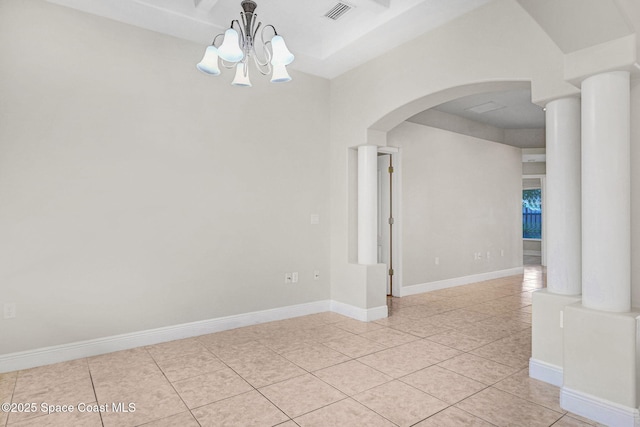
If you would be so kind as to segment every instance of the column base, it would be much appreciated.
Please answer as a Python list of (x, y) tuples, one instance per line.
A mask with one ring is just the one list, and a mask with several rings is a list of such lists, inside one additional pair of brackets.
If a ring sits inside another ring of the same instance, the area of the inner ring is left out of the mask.
[(344, 269), (340, 271), (341, 276), (345, 278), (345, 282), (333, 282), (331, 292), (331, 310), (361, 321), (372, 321), (387, 317), (388, 311), (386, 293), (386, 280), (387, 268), (386, 264), (378, 264), (364, 265), (351, 263), (345, 265)]
[(530, 361), (529, 372), (530, 377), (561, 387), (563, 383), (563, 346), (564, 348), (563, 311), (566, 306), (581, 301), (581, 295), (572, 296), (550, 293), (546, 288), (533, 293), (532, 328), (532, 357)]
[(564, 364), (563, 369), (564, 381), (560, 397), (560, 405), (564, 409), (607, 425), (640, 427), (640, 417), (638, 411), (638, 365), (636, 344), (638, 312), (615, 313), (598, 311), (583, 307), (581, 303), (575, 303), (564, 307)]
[(638, 409), (616, 404), (601, 398), (564, 387), (562, 387), (560, 394), (560, 404), (562, 408), (576, 414), (609, 426), (624, 427), (640, 427), (640, 413)]
[(529, 360), (529, 377), (558, 387), (562, 387), (563, 381), (563, 368), (560, 366), (550, 364), (532, 357)]

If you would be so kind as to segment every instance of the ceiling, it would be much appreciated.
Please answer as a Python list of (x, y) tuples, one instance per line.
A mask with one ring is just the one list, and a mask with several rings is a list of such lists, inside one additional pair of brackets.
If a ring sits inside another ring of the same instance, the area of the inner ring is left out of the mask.
[[(494, 0), (257, 0), (256, 15), (263, 24), (272, 24), (286, 40), (289, 48), (297, 57), (289, 68), (325, 78), (333, 78), (405, 42), (440, 26)], [(239, 19), (240, 0), (47, 0), (47, 1), (157, 32), (199, 43), (204, 47), (210, 44), (215, 35), (225, 31), (232, 19)], [(570, 52), (620, 37), (640, 30), (640, 0), (517, 0), (523, 9), (529, 14), (565, 54)], [(525, 89), (516, 91), (482, 94), (456, 100), (437, 106), (437, 110), (504, 129), (531, 129), (544, 127), (544, 114), (541, 108), (531, 103), (531, 93)], [(323, 16), (339, 2), (353, 7), (336, 21)], [(489, 107), (496, 107), (490, 111), (481, 111)]]
[[(324, 78), (333, 78), (383, 53), (487, 3), (492, 0), (270, 0), (257, 0), (256, 14), (263, 25), (272, 24), (285, 39), (289, 48), (297, 56), (291, 68)], [(47, 0), (50, 2), (165, 34), (202, 44), (203, 48), (211, 43), (216, 34), (223, 33), (233, 19), (240, 19), (240, 0)], [(352, 6), (351, 10), (335, 21), (323, 16), (339, 2)]]
[(503, 129), (533, 129), (545, 127), (545, 114), (542, 108), (531, 103), (531, 89), (520, 89), (507, 91), (478, 94), (460, 98), (440, 105), (434, 108), (439, 111), (463, 117), (467, 119), (486, 124)]
[(639, 9), (637, 0), (518, 0), (518, 2), (541, 27), (564, 53), (569, 53), (628, 35), (632, 33), (635, 19)]
[[(545, 113), (543, 108), (531, 102), (531, 89), (524, 84), (519, 87), (508, 91), (490, 92), (463, 97), (439, 105), (410, 117), (406, 121), (426, 126), (439, 128), (449, 131), (525, 149), (544, 149), (545, 145)], [(544, 161), (544, 150), (539, 152), (523, 154), (523, 161), (530, 162)]]

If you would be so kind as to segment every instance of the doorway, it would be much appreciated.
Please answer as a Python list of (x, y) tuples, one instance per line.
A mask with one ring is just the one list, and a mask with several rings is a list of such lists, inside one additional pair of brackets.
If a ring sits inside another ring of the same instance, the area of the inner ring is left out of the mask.
[(545, 181), (544, 176), (523, 176), (522, 183), (522, 231), (523, 253), (523, 265), (546, 265), (545, 243), (544, 238), (546, 225), (544, 207), (544, 185)]
[(400, 161), (398, 149), (393, 147), (379, 147), (377, 168), (378, 176), (378, 188), (377, 255), (379, 264), (386, 264), (387, 268), (386, 282), (387, 296), (401, 296), (401, 273), (400, 269), (399, 220), (399, 165)]

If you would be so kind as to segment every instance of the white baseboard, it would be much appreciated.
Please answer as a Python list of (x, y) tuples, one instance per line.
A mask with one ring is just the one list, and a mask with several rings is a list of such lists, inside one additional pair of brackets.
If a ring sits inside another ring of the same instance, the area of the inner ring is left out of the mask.
[(25, 369), (118, 351), (175, 340), (193, 337), (251, 325), (286, 319), (323, 312), (332, 311), (362, 321), (370, 321), (388, 317), (387, 305), (368, 309), (363, 309), (335, 301), (327, 300), (314, 302), (260, 311), (176, 325), (154, 329), (71, 343), (2, 355), (0, 355), (0, 373)]
[(388, 308), (386, 305), (368, 309), (364, 309), (336, 301), (331, 300), (331, 311), (362, 321), (367, 322), (376, 320), (388, 317)]
[(551, 384), (558, 387), (562, 387), (563, 383), (563, 368), (555, 365), (549, 364), (545, 362), (531, 358), (529, 359), (529, 377)]
[(625, 427), (640, 427), (640, 414), (638, 408), (628, 407), (612, 402), (584, 393), (564, 387), (562, 387), (560, 393), (560, 405), (563, 409), (595, 421), (608, 426)]
[(0, 373), (24, 369), (92, 356), (180, 339), (186, 338), (273, 321), (330, 311), (332, 300), (314, 302), (236, 315), (170, 326), (154, 329), (71, 343), (8, 354), (0, 355)]
[(406, 296), (437, 290), (488, 280), (515, 275), (522, 274), (524, 270), (523, 266), (509, 269), (477, 274), (473, 275), (454, 278), (408, 286), (403, 286), (401, 289), (401, 296)]

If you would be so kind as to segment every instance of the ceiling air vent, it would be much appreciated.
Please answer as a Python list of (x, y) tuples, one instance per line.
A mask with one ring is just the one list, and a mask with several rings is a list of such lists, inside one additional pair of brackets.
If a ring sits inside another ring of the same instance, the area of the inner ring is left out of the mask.
[(349, 5), (341, 2), (339, 2), (327, 12), (324, 16), (335, 21), (336, 20), (337, 20), (353, 8)]
[(485, 103), (468, 108), (465, 109), (465, 111), (470, 111), (475, 113), (482, 114), (500, 109), (505, 108), (505, 106), (492, 101)]

